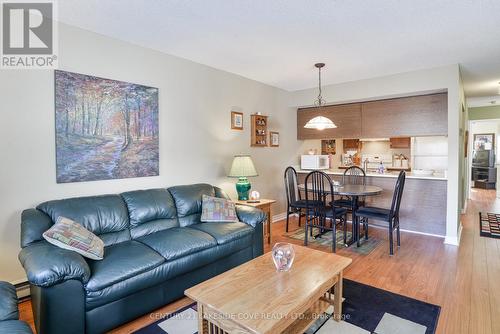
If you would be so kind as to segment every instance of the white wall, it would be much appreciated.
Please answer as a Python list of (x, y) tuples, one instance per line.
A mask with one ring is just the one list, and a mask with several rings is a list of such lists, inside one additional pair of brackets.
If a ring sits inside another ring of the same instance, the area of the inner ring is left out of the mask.
[[(0, 147), (2, 159), (0, 174), (0, 279), (14, 282), (25, 279), (25, 274), (18, 262), (20, 219), (21, 211), (46, 200), (75, 196), (122, 192), (128, 190), (204, 182), (221, 186), (235, 198), (234, 180), (225, 177), (234, 154), (248, 153), (252, 155), (260, 176), (251, 180), (253, 187), (261, 192), (262, 196), (279, 200), (274, 213), (284, 212), (284, 200), (282, 172), (287, 164), (297, 164), (299, 154), (305, 150), (296, 139), (296, 124), (295, 109), (287, 107), (288, 93), (266, 85), (208, 67), (61, 24), (60, 29), (60, 69), (151, 86), (159, 87), (160, 123), (160, 176), (155, 177), (63, 184), (56, 184), (55, 173), (54, 94), (54, 71), (39, 70), (23, 71), (18, 70), (0, 71), (0, 108), (2, 115), (2, 130), (0, 134)], [(281, 144), (279, 148), (250, 148), (250, 114), (260, 111), (269, 117), (269, 128), (280, 132)], [(233, 107), (244, 112), (244, 131), (230, 130), (230, 112)]]
[[(448, 95), (448, 156), (447, 213), (446, 243), (458, 244), (459, 214), (461, 207), (460, 195), (462, 192), (459, 188), (462, 180), (463, 162), (460, 158), (459, 152), (463, 152), (463, 117), (461, 113), (461, 107), (464, 100), (458, 64), (442, 67), (398, 74), (394, 75), (327, 86), (323, 88), (323, 97), (331, 104), (345, 103), (378, 99), (447, 91)], [(291, 97), (289, 106), (294, 107), (310, 106), (318, 92), (315, 88), (295, 92)]]
[(433, 170), (439, 173), (447, 172), (448, 166), (448, 138), (444, 136), (428, 136), (424, 137), (416, 137), (412, 138), (411, 152), (412, 158), (412, 166), (416, 169), (424, 169)]

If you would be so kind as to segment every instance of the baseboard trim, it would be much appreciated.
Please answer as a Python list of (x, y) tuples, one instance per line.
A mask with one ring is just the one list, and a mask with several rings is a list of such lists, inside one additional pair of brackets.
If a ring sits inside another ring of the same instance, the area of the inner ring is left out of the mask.
[(460, 223), (456, 237), (446, 237), (444, 243), (447, 244), (457, 246), (459, 246), (461, 239), (462, 232), (463, 228), (463, 225)]
[(30, 296), (30, 285), (28, 281), (20, 281), (17, 283), (13, 283), (16, 289), (16, 293), (19, 301), (23, 301), (29, 298)]
[[(434, 234), (430, 233), (415, 231), (403, 229), (401, 227), (400, 231), (403, 232), (407, 233), (416, 234), (434, 237), (440, 238), (442, 239), (446, 237), (443, 235)], [(380, 229), (384, 229), (386, 230), (389, 228), (386, 226), (374, 224), (369, 224), (369, 228), (372, 227)]]
[(281, 220), (287, 219), (286, 218), (286, 212), (283, 212), (275, 215), (273, 215), (272, 219), (272, 223), (275, 223)]

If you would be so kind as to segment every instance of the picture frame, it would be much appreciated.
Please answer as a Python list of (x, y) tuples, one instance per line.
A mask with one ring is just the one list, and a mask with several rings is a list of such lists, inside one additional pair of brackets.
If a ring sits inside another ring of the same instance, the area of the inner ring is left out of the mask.
[(495, 134), (493, 133), (484, 133), (480, 134), (474, 134), (474, 142), (473, 144), (474, 150), (495, 150)]
[(269, 142), (270, 147), (279, 147), (279, 132), (269, 132), (270, 139)]
[(236, 130), (243, 130), (243, 113), (241, 112), (231, 111), (231, 129)]

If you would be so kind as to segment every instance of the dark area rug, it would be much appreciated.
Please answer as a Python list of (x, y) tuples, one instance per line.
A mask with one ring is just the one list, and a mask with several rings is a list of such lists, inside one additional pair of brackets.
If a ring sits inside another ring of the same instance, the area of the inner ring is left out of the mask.
[[(344, 321), (337, 322), (330, 318), (331, 311), (326, 313), (306, 333), (327, 334), (340, 333), (344, 334), (355, 333), (366, 333), (389, 334), (395, 333), (414, 334), (431, 334), (435, 333), (440, 311), (440, 306), (431, 304), (353, 281), (344, 278), (344, 292), (343, 313)], [(139, 330), (134, 333), (143, 334), (197, 334), (197, 327), (196, 304), (192, 304)]]
[(490, 213), (483, 213), (479, 212), (479, 221), (480, 235), (486, 237), (496, 238), (500, 238), (500, 214)]

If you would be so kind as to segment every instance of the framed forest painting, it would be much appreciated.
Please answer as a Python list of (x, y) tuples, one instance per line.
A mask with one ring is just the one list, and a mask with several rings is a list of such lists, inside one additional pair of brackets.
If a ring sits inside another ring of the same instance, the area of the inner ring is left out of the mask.
[(69, 72), (55, 70), (55, 106), (57, 183), (63, 183), (152, 176), (159, 175), (159, 162), (158, 89), (140, 85)]

